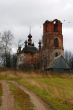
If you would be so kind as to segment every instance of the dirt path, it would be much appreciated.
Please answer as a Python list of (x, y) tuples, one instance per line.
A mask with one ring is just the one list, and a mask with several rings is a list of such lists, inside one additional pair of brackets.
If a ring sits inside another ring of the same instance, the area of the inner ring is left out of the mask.
[[(16, 85), (18, 87), (25, 92), (30, 96), (31, 100), (35, 107), (35, 110), (53, 110), (45, 103), (37, 96), (33, 93), (31, 92), (26, 88), (21, 85), (20, 85), (17, 83), (13, 81), (12, 83)], [(10, 110), (11, 110), (11, 109), (10, 108)]]
[(5, 81), (0, 82), (2, 83), (3, 91), (2, 101), (2, 105), (0, 109), (1, 110), (15, 110), (14, 103), (14, 101), (13, 96), (12, 96), (8, 86), (8, 83)]
[[(1, 110), (15, 110), (14, 100), (13, 95), (12, 95), (10, 90), (9, 89), (8, 83), (9, 82), (5, 81), (0, 82), (2, 83), (3, 91), (2, 101), (2, 105), (0, 109)], [(18, 87), (30, 96), (30, 98), (35, 107), (35, 110), (53, 110), (49, 107), (47, 107), (49, 106), (45, 103), (37, 96), (26, 88), (21, 85), (20, 85), (17, 83), (13, 81), (11, 81), (14, 85)]]

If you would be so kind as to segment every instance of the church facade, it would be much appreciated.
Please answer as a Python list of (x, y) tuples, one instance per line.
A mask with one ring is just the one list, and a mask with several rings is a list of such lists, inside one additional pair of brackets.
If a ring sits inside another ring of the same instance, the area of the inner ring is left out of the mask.
[(17, 67), (20, 68), (25, 68), (23, 69), (27, 68), (27, 69), (31, 68), (38, 69), (43, 69), (41, 70), (47, 69), (47, 68), (54, 59), (59, 56), (63, 56), (64, 52), (63, 43), (62, 26), (62, 24), (60, 20), (56, 19), (52, 21), (50, 21), (46, 20), (43, 24), (43, 31), (42, 42), (39, 42), (38, 48), (35, 47), (34, 43), (32, 43), (32, 36), (30, 33), (28, 36), (28, 40), (25, 41), (25, 45), (23, 49), (21, 49), (21, 47), (18, 48), (17, 53)]

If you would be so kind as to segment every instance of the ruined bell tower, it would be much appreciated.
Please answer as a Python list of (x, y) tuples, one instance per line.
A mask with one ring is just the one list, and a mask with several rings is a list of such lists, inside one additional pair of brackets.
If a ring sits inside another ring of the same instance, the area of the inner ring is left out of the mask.
[(49, 58), (49, 63), (56, 57), (60, 55), (63, 55), (64, 51), (63, 46), (63, 41), (62, 28), (62, 24), (60, 20), (54, 19), (56, 20), (51, 21), (47, 21), (49, 20), (45, 21), (45, 23), (43, 25), (43, 40), (42, 38), (43, 42), (43, 50), (47, 55)]

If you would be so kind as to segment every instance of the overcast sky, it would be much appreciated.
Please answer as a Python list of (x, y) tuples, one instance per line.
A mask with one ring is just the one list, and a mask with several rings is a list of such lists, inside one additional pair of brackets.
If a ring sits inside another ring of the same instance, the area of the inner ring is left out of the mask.
[(26, 38), (27, 40), (27, 36), (29, 33), (29, 29), (31, 25), (31, 31), (33, 38), (33, 42), (34, 40), (37, 45), (37, 43), (42, 37), (42, 25), (45, 20), (52, 20), (56, 18), (62, 21), (63, 25), (63, 29), (64, 45), (64, 49), (67, 50), (73, 51), (73, 0), (0, 0), (0, 32), (7, 30), (11, 30), (15, 37), (15, 42), (18, 42), (18, 40), (22, 40), (23, 43)]

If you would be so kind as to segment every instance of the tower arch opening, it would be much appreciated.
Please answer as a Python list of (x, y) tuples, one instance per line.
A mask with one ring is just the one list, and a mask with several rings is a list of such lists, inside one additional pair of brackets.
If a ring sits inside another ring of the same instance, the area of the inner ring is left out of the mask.
[(52, 22), (54, 23), (54, 32), (58, 32), (58, 22), (56, 21)]
[(57, 48), (59, 47), (59, 42), (58, 38), (55, 38), (54, 41), (54, 47)]
[(59, 55), (57, 51), (55, 54), (55, 58), (56, 57)]

